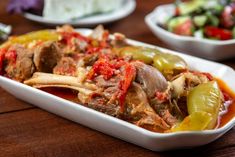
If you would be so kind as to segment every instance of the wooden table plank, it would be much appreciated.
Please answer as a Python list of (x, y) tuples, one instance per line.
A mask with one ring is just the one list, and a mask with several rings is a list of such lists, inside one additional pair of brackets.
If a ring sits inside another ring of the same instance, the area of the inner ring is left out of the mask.
[(119, 140), (82, 126), (75, 124), (72, 122), (56, 116), (47, 112), (43, 111), (39, 109), (31, 109), (29, 110), (25, 110), (20, 112), (4, 114), (0, 115), (0, 156), (45, 156), (79, 156), (80, 153), (83, 156), (109, 156), (114, 153), (120, 154), (131, 154), (139, 156), (142, 154), (143, 155), (155, 156), (155, 153), (133, 145), (123, 141)]
[(100, 156), (109, 157), (110, 155), (117, 156), (125, 156), (125, 155), (138, 157), (139, 156), (169, 156), (172, 154), (176, 154), (180, 156), (184, 155), (197, 154), (201, 156), (204, 155), (208, 156), (214, 154), (211, 156), (220, 156), (221, 152), (225, 155), (229, 156), (234, 155), (235, 152), (230, 150), (235, 150), (235, 128), (230, 131), (214, 143), (205, 146), (190, 150), (181, 150), (168, 152), (158, 153), (147, 150), (115, 138), (109, 136), (80, 125), (78, 125), (72, 122), (36, 108), (14, 113), (0, 114), (0, 156), (42, 156), (46, 157), (59, 156), (93, 156), (95, 157)]
[(23, 110), (31, 108), (35, 108), (35, 107), (28, 104), (20, 100), (19, 100), (5, 91), (1, 88), (0, 89), (0, 114), (2, 114), (6, 112), (12, 112), (16, 111)]

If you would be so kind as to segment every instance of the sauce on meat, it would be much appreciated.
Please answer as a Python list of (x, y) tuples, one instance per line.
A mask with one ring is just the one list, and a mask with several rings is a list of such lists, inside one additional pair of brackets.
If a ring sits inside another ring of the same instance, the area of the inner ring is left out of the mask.
[(74, 102), (79, 103), (79, 101), (77, 97), (77, 92), (74, 91), (70, 89), (62, 88), (52, 87), (54, 88), (50, 87), (48, 88), (43, 88), (39, 89), (42, 90), (46, 92), (54, 95), (64, 99), (69, 100)]
[[(226, 94), (229, 98), (229, 100), (227, 101), (225, 101), (225, 110), (221, 112), (219, 119), (218, 128), (222, 127), (232, 119), (235, 115), (235, 93), (233, 93), (231, 89), (221, 80), (217, 79), (217, 81), (219, 85), (222, 92)], [(69, 89), (59, 88), (55, 88), (49, 87), (51, 88), (46, 88), (40, 89), (46, 92), (57, 96), (65, 99), (68, 100), (72, 101), (76, 103), (79, 103), (79, 101), (77, 98), (77, 92), (74, 91)]]
[(226, 93), (230, 98), (230, 100), (229, 101), (225, 101), (225, 111), (223, 111), (219, 119), (219, 124), (218, 126), (219, 128), (224, 126), (227, 123), (234, 117), (235, 117), (235, 94), (226, 84), (226, 83), (221, 80), (217, 79), (217, 81), (221, 90), (222, 90), (222, 92)]

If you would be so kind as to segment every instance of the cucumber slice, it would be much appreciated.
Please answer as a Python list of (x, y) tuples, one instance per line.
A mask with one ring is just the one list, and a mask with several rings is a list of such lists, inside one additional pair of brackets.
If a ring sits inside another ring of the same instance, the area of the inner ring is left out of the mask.
[(202, 7), (206, 2), (205, 0), (191, 0), (193, 1), (183, 2), (178, 5), (179, 9), (181, 15), (186, 15), (191, 13), (194, 12)]
[(204, 33), (203, 29), (200, 29), (194, 32), (194, 36), (197, 38), (201, 38), (200, 39), (204, 38)]
[(212, 0), (208, 1), (204, 6), (203, 4), (203, 9), (206, 10), (210, 10), (213, 14), (220, 15), (224, 8), (225, 7), (218, 2), (220, 1), (215, 1)]
[(173, 32), (175, 27), (176, 27), (182, 24), (188, 20), (192, 19), (189, 17), (191, 16), (178, 16), (180, 17), (175, 17), (170, 20), (169, 19), (168, 26), (168, 31)]
[(206, 23), (208, 19), (208, 17), (204, 15), (197, 15), (199, 16), (194, 16), (193, 20), (194, 24), (198, 27), (203, 27)]
[(208, 12), (210, 11), (206, 12), (206, 15), (208, 18), (209, 23), (213, 26), (218, 26), (220, 21), (219, 18), (214, 15), (210, 12)]

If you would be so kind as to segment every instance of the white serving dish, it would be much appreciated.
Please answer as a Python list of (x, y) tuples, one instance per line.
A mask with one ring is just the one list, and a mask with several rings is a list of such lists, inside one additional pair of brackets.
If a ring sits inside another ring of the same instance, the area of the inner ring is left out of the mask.
[[(127, 122), (110, 116), (94, 110), (58, 97), (47, 93), (43, 91), (39, 90), (18, 82), (14, 81), (4, 77), (0, 76), (0, 86), (7, 91), (16, 97), (50, 112), (68, 119), (91, 128), (96, 130), (118, 138), (143, 147), (155, 151), (162, 151), (174, 149), (194, 147), (204, 145), (209, 143), (215, 140), (224, 134), (235, 125), (235, 117), (231, 120), (223, 127), (215, 130), (179, 132), (175, 133), (155, 133), (139, 127)], [(165, 52), (176, 54), (184, 58), (191, 68), (210, 73), (226, 82), (229, 86), (235, 93), (235, 86), (234, 82), (235, 78), (235, 73), (233, 69), (227, 66), (209, 61), (201, 59), (180, 53), (166, 49), (154, 46), (131, 40), (128, 40), (129, 44), (157, 48)], [(91, 29), (79, 29), (77, 30), (85, 35), (91, 34)]]
[(145, 21), (146, 23), (154, 34), (160, 39), (177, 50), (192, 55), (212, 60), (218, 60), (229, 59), (235, 57), (235, 39), (224, 41), (219, 41), (207, 39), (199, 39), (199, 38), (183, 36), (177, 35), (166, 30), (157, 25), (160, 23), (163, 23), (165, 18), (168, 16), (172, 16), (175, 9), (174, 5), (172, 4), (167, 4), (165, 5), (161, 5), (157, 7), (149, 14), (145, 17)]
[(48, 19), (44, 17), (30, 13), (26, 12), (22, 15), (26, 18), (30, 20), (48, 25), (56, 26), (58, 25), (69, 24), (75, 26), (87, 26), (85, 27), (95, 26), (99, 24), (105, 24), (113, 22), (121, 19), (126, 17), (132, 13), (135, 9), (136, 5), (136, 1), (134, 0), (124, 0), (123, 3), (122, 7), (112, 12), (99, 14), (95, 14), (90, 16), (85, 17), (72, 20), (66, 20)]

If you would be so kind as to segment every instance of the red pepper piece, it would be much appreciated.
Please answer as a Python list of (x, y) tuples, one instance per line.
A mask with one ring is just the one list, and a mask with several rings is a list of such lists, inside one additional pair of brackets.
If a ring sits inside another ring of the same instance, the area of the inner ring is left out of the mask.
[(12, 62), (10, 63), (15, 63), (17, 58), (17, 54), (15, 50), (11, 50), (5, 53), (5, 59), (9, 60), (10, 61)]
[(208, 26), (206, 27), (205, 27), (204, 31), (207, 37), (215, 38), (221, 40), (227, 40), (232, 39), (233, 35), (232, 37), (232, 32), (226, 29), (221, 29), (217, 27), (212, 26)]
[(119, 98), (119, 102), (121, 111), (125, 110), (124, 109), (125, 98), (127, 93), (128, 89), (130, 86), (135, 77), (136, 73), (136, 70), (134, 66), (129, 63), (128, 62), (125, 66), (124, 74), (124, 78), (120, 83), (120, 92), (118, 96)]
[(77, 39), (88, 42), (90, 41), (90, 39), (76, 32), (61, 32), (62, 38), (62, 40), (61, 41), (67, 45), (71, 46), (72, 48), (74, 44), (73, 42), (73, 39)]
[(87, 78), (91, 80), (93, 79), (96, 74), (98, 75), (102, 75), (105, 77), (103, 78), (107, 80), (109, 79), (113, 76), (115, 71), (115, 67), (110, 63), (109, 64), (109, 60), (108, 57), (104, 57), (100, 58), (98, 61), (97, 60), (94, 64), (90, 72), (88, 73)]
[(157, 90), (156, 95), (157, 100), (162, 101), (160, 102), (165, 102), (166, 101), (168, 96), (167, 93), (163, 92), (158, 92)]
[(5, 54), (7, 51), (7, 49), (3, 48), (1, 49), (0, 50), (0, 75), (3, 75), (4, 71), (3, 62), (5, 58)]

